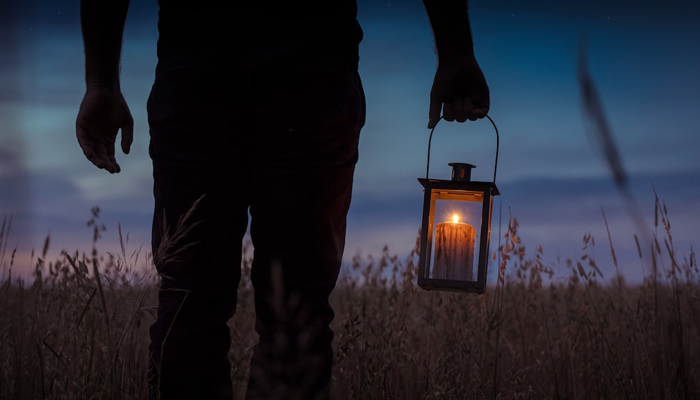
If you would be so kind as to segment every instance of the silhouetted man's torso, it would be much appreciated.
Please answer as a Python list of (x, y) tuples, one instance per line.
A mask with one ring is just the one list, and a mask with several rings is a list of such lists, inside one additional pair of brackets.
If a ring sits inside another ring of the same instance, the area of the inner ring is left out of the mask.
[(170, 59), (197, 55), (228, 60), (238, 56), (245, 56), (245, 62), (256, 64), (272, 60), (305, 59), (326, 63), (356, 66), (358, 61), (358, 46), (362, 38), (362, 31), (357, 20), (357, 6), (355, 0), (323, 0), (224, 2), (216, 0), (159, 0), (159, 31), (158, 54), (160, 59)]

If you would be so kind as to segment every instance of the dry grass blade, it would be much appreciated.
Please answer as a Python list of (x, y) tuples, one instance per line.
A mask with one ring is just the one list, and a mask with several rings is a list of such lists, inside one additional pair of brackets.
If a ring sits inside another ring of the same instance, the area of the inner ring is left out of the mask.
[(601, 206), (601, 210), (604, 221), (605, 226), (609, 244), (614, 266), (616, 270), (619, 274), (618, 267), (618, 263), (616, 255), (613, 244), (612, 237), (610, 231), (608, 222), (603, 208)]
[(109, 312), (108, 312), (106, 300), (101, 280), (96, 258), (93, 258), (93, 265), (96, 283), (97, 283), (97, 288), (99, 293), (104, 314), (105, 324), (107, 326), (109, 326)]
[(63, 255), (67, 260), (69, 264), (73, 269), (75, 275), (79, 281), (83, 281), (84, 279), (83, 269), (80, 269), (76, 263), (74, 258), (71, 257), (68, 253), (64, 251)]
[(182, 245), (185, 239), (194, 228), (202, 222), (200, 221), (191, 221), (192, 218), (198, 206), (205, 196), (201, 195), (192, 205), (185, 215), (181, 216), (172, 234), (164, 212), (163, 219), (163, 236), (158, 248), (153, 256), (154, 263), (158, 266), (163, 266), (177, 259), (178, 255), (183, 251), (197, 243), (191, 242)]
[(547, 321), (548, 317), (543, 304), (540, 302), (540, 307), (542, 311), (543, 318), (545, 331), (546, 335), (548, 352), (549, 356), (549, 360), (551, 364), (553, 377), (554, 381), (555, 397), (556, 399), (560, 399), (561, 395), (560, 394), (559, 382), (557, 374), (557, 370), (553, 355), (553, 349), (550, 335), (549, 328)]
[(651, 241), (645, 219), (628, 186), (628, 178), (616, 144), (597, 89), (588, 68), (587, 43), (582, 39), (579, 46), (578, 69), (577, 73), (583, 111), (583, 116), (589, 136), (596, 144), (596, 150), (602, 153), (618, 190), (621, 195), (629, 213), (639, 232), (647, 242)]
[(4, 273), (5, 261), (5, 257), (7, 249), (8, 240), (7, 239), (12, 223), (12, 216), (10, 213), (10, 217), (4, 217), (3, 220), (2, 225), (0, 228), (0, 267), (2, 267)]
[(92, 300), (96, 294), (97, 292), (97, 288), (95, 288), (91, 293), (76, 321), (76, 327), (77, 329), (80, 325), (82, 321), (84, 316), (87, 311)]
[(592, 78), (588, 69), (587, 56), (587, 47), (586, 42), (582, 40), (579, 48), (578, 71), (578, 75), (579, 87), (581, 92), (584, 115), (584, 119), (588, 124), (588, 132), (597, 145), (597, 150), (601, 151), (604, 156), (608, 166), (618, 187), (625, 187), (627, 184), (627, 176), (618, 150), (615, 144), (612, 132), (604, 112), (601, 100)]

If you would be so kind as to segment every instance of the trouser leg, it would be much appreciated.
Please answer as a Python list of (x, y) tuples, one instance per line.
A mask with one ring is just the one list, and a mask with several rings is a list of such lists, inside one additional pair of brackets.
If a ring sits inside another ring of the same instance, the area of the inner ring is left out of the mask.
[[(158, 301), (157, 321), (150, 328), (151, 339), (149, 367), (150, 396), (154, 399), (232, 399), (232, 391), (228, 353), (230, 346), (230, 335), (227, 322), (234, 313), (240, 273), (241, 241), (247, 227), (247, 203), (242, 174), (225, 151), (229, 146), (226, 133), (227, 123), (222, 118), (231, 115), (216, 88), (201, 77), (207, 73), (196, 68), (183, 68), (157, 79), (149, 100), (149, 121), (151, 129), (151, 155), (153, 166), (155, 207), (154, 212), (152, 246), (155, 264), (161, 279)], [(191, 207), (200, 198), (196, 208)]]
[[(237, 242), (231, 232), (236, 224), (225, 224), (234, 220), (223, 215), (212, 215), (213, 210), (221, 210), (225, 204), (213, 205), (222, 201), (205, 196), (190, 217), (180, 229), (191, 229), (180, 238), (176, 221), (184, 214), (169, 212), (163, 203), (173, 205), (167, 200), (161, 185), (156, 187), (156, 210), (163, 211), (170, 227), (162, 229), (163, 217), (154, 218), (154, 255), (165, 241), (171, 241), (169, 250), (157, 264), (161, 280), (158, 296), (158, 307), (157, 320), (151, 327), (151, 333), (149, 380), (154, 398), (171, 399), (232, 399), (229, 356), (230, 336), (227, 322), (235, 311), (237, 288), (240, 276), (240, 238)], [(170, 236), (165, 237), (166, 230)]]
[(345, 235), (345, 218), (350, 199), (351, 168), (342, 168), (338, 171), (287, 181), (297, 192), (296, 198), (292, 201), (273, 196), (251, 210), (252, 220), (251, 232), (253, 236), (255, 251), (252, 274), (257, 319), (256, 328), (260, 338), (251, 361), (248, 399), (324, 399), (329, 398), (333, 357), (332, 348), (333, 332), (329, 326), (335, 315), (329, 303), (329, 297), (335, 285), (340, 267)]
[[(289, 112), (307, 113), (309, 106), (319, 118), (312, 124), (260, 134), (267, 144), (257, 160), (265, 160), (253, 169), (251, 199), (251, 235), (255, 249), (252, 273), (259, 340), (251, 360), (247, 399), (329, 399), (333, 358), (332, 346), (333, 332), (329, 326), (335, 315), (329, 303), (329, 296), (335, 286), (341, 264), (345, 241), (346, 217), (350, 203), (354, 168), (357, 159), (359, 133), (364, 121), (364, 96), (356, 72), (347, 72), (343, 75), (315, 73), (314, 78), (324, 80), (326, 84), (312, 84), (298, 91), (311, 96), (312, 104), (301, 101)], [(276, 99), (285, 98), (277, 94)]]

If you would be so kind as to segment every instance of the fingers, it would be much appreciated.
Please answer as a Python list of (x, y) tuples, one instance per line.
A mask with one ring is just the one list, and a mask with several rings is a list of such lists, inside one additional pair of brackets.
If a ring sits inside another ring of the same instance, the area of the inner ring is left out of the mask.
[(105, 164), (101, 158), (98, 153), (97, 146), (92, 140), (86, 130), (79, 124), (78, 124), (76, 129), (77, 137), (80, 146), (86, 158), (92, 163), (99, 168), (103, 169), (105, 166)]
[[(484, 107), (481, 105), (476, 107), (471, 97), (461, 97), (463, 98), (458, 98), (451, 102), (447, 102), (442, 106), (443, 118), (447, 121), (465, 122), (466, 120), (475, 121), (478, 119), (485, 117), (488, 111), (488, 107)], [(432, 120), (432, 113), (431, 115), (431, 122)]]
[(449, 121), (453, 121), (464, 122), (468, 119), (472, 120), (476, 120), (476, 117), (473, 116), (473, 104), (471, 98), (456, 98), (453, 102), (445, 103), (443, 109), (443, 116), (445, 120)]
[(114, 143), (106, 143), (95, 141), (90, 135), (85, 127), (78, 123), (76, 131), (79, 144), (86, 158), (93, 164), (100, 169), (104, 169), (111, 173), (117, 173), (121, 171), (120, 167), (116, 161), (114, 154), (115, 152)]
[(120, 172), (120, 168), (115, 159), (113, 154), (113, 150), (111, 156), (108, 149), (104, 144), (86, 141), (79, 138), (80, 145), (86, 158), (97, 167), (101, 169), (104, 169), (111, 173)]
[(447, 121), (465, 122), (466, 120), (475, 121), (478, 119), (485, 117), (488, 111), (488, 107), (475, 107), (471, 97), (461, 97), (463, 98), (458, 98), (451, 102), (444, 103), (444, 106), (440, 101), (431, 100), (429, 115), (428, 129), (432, 129), (437, 123), (440, 118), (440, 112), (442, 109), (442, 117)]
[(134, 128), (133, 123), (133, 118), (129, 114), (127, 123), (122, 127), (121, 148), (124, 154), (129, 154), (131, 145), (133, 141)]
[(114, 145), (104, 144), (100, 143), (96, 143), (93, 148), (93, 150), (96, 155), (97, 163), (91, 159), (92, 163), (102, 169), (104, 169), (111, 173), (117, 173), (121, 171), (120, 167), (116, 161), (114, 154)]
[(111, 173), (117, 173), (121, 171), (121, 169), (115, 158), (115, 147), (113, 143), (103, 146), (105, 150), (105, 155), (108, 161), (107, 167), (105, 169)]
[(475, 102), (474, 106), (475, 114), (479, 114), (482, 116), (477, 116), (477, 118), (483, 118), (487, 116), (485, 115), (488, 115), (490, 108), (490, 99), (488, 95), (483, 95), (479, 100)]

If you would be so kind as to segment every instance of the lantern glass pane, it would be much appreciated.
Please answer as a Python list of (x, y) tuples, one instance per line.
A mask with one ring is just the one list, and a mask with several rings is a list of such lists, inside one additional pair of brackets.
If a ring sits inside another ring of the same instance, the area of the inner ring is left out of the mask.
[(461, 191), (438, 189), (433, 191), (431, 208), (434, 216), (432, 227), (432, 248), (430, 253), (432, 257), (430, 279), (441, 279), (476, 282), (478, 278), (479, 253), (484, 193), (479, 191)]

